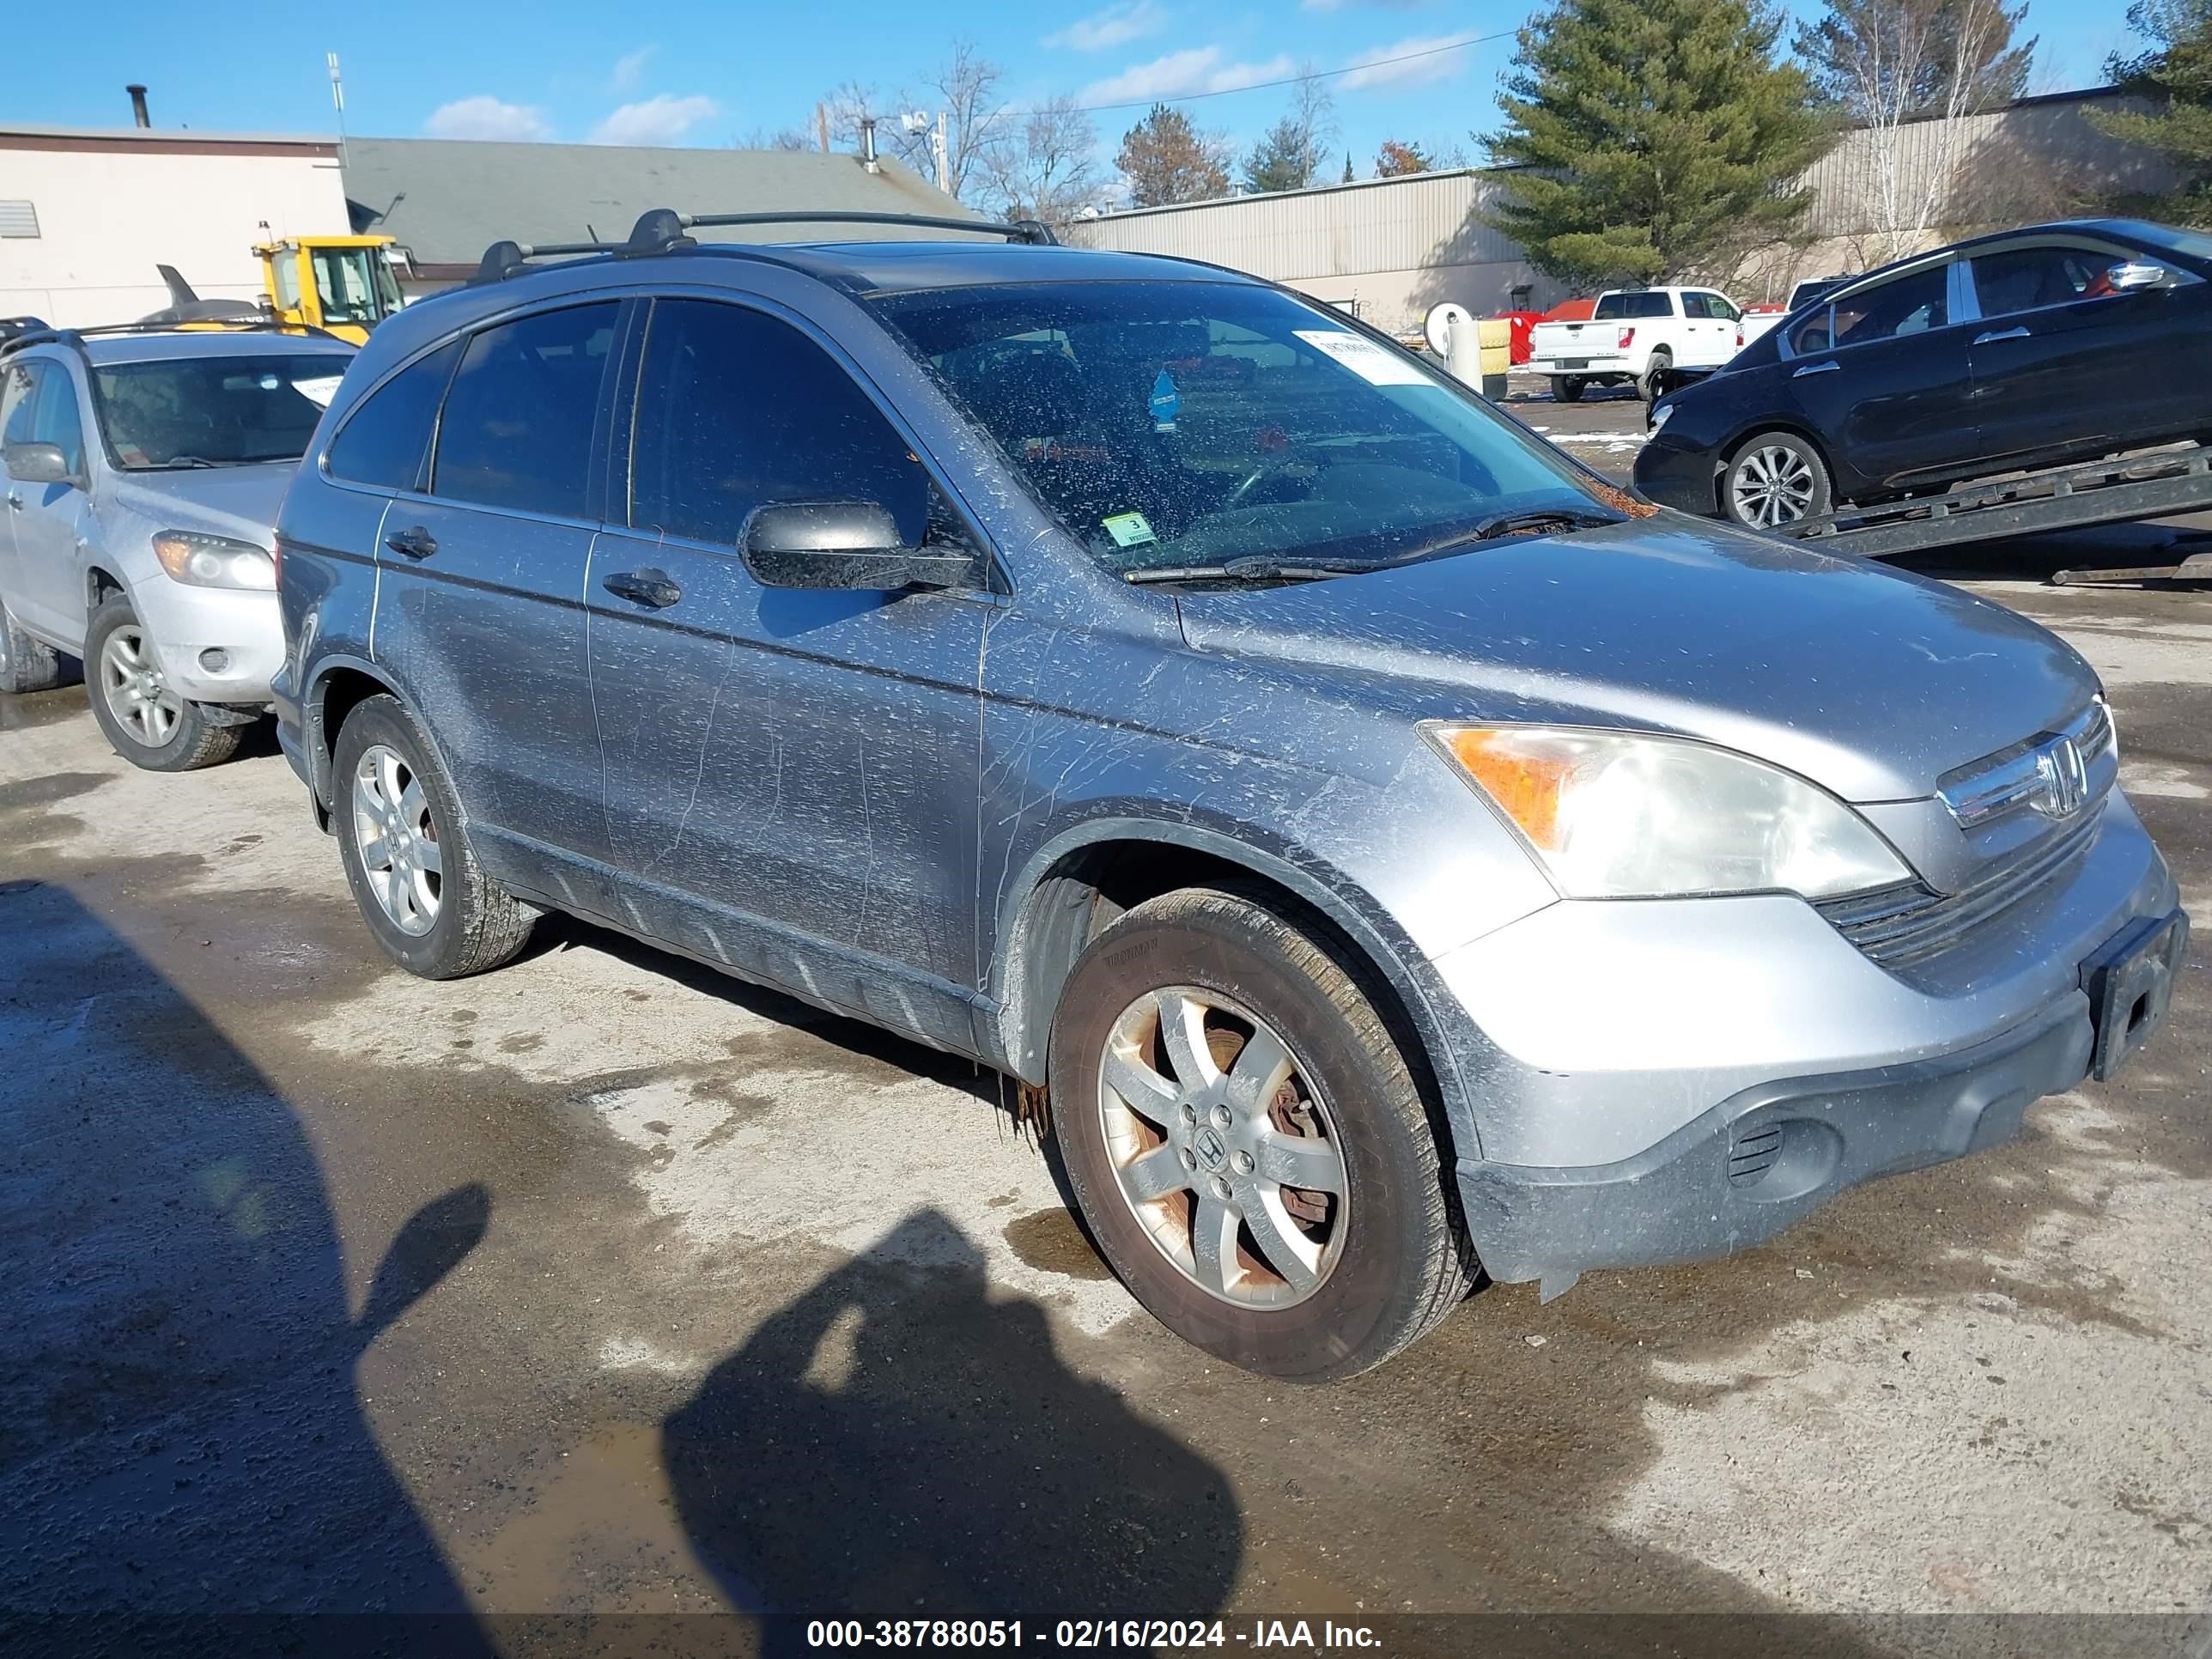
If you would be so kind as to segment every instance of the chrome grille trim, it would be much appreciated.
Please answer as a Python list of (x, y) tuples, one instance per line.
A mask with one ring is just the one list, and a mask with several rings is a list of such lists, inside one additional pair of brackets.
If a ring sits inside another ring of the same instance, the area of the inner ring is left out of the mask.
[[(2113, 748), (2114, 732), (2106, 703), (2100, 696), (2061, 731), (2039, 732), (1996, 753), (1957, 769), (1938, 780), (1937, 793), (1961, 829), (1971, 830), (2027, 807), (2046, 808), (2054, 782), (2047, 757), (2070, 740), (2076, 756), (2076, 781)], [(2071, 808), (2055, 816), (2069, 817), (2093, 803), (2077, 787)]]
[(1940, 953), (1976, 927), (2031, 894), (2085, 851), (2097, 831), (2100, 815), (2094, 814), (2007, 867), (1955, 894), (1943, 895), (1916, 881), (1870, 892), (1817, 902), (1814, 908), (1870, 959), (1886, 965), (1900, 965)]

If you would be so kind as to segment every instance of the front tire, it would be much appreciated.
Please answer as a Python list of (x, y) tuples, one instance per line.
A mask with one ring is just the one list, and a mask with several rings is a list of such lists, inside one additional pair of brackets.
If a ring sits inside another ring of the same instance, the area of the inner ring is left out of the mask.
[(62, 676), (58, 653), (23, 629), (0, 599), (0, 693), (19, 695), (49, 690), (59, 683)]
[(228, 760), (239, 748), (246, 726), (210, 717), (202, 704), (185, 698), (168, 684), (157, 647), (125, 595), (111, 592), (94, 610), (88, 622), (85, 647), (86, 678), (93, 715), (118, 754), (145, 770), (175, 773), (201, 769)]
[(1384, 1019), (1338, 951), (1256, 897), (1234, 890), (1188, 888), (1132, 908), (1089, 945), (1073, 969), (1055, 1015), (1051, 1045), (1052, 1123), (1074, 1195), (1109, 1263), (1139, 1300), (1174, 1333), (1232, 1364), (1292, 1382), (1334, 1382), (1378, 1365), (1433, 1328), (1468, 1291), (1471, 1262), (1423, 1095)]
[(1831, 479), (1821, 455), (1807, 440), (1787, 431), (1768, 431), (1753, 436), (1737, 449), (1722, 474), (1719, 493), (1723, 514), (1734, 522), (1751, 528), (1771, 529), (1828, 513), (1832, 504)]
[(486, 971), (510, 961), (526, 945), (538, 914), (489, 878), (469, 847), (457, 793), (435, 753), (397, 699), (380, 695), (363, 701), (347, 715), (333, 757), (333, 818), (346, 877), (364, 920), (386, 954), (409, 971), (428, 979), (453, 979)]

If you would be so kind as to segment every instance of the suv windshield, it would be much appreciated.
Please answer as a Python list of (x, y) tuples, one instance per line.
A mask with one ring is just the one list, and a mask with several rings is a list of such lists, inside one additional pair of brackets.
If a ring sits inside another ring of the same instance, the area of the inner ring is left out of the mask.
[(130, 471), (298, 459), (350, 361), (347, 355), (287, 353), (262, 356), (228, 355), (96, 365), (91, 376), (99, 425), (115, 465)]
[(1125, 574), (1265, 556), (1381, 562), (1417, 552), (1508, 513), (1606, 514), (1574, 465), (1495, 416), (1454, 382), (1324, 313), (1273, 289), (1176, 281), (996, 286), (892, 295), (872, 301), (1003, 449), (1026, 484), (1109, 568)]

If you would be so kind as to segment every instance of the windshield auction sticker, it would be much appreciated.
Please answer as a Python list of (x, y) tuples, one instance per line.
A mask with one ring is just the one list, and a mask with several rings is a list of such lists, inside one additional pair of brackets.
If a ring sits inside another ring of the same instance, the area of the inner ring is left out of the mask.
[(1102, 520), (1103, 525), (1119, 547), (1125, 548), (1158, 541), (1143, 513), (1130, 512), (1108, 517)]
[(1303, 330), (1294, 331), (1297, 337), (1327, 355), (1370, 383), (1378, 386), (1401, 385), (1427, 386), (1432, 383), (1413, 364), (1394, 356), (1374, 342), (1358, 335), (1337, 331)]

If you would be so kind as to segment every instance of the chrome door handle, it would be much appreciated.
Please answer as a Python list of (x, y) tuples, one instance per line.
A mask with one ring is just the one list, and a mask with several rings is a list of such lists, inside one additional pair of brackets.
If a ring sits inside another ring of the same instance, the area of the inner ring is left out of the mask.
[(2007, 330), (1984, 332), (1975, 337), (1971, 344), (1977, 345), (2012, 339), (2028, 337), (2031, 333), (2030, 329), (2023, 325), (2018, 325)]
[(24, 506), (23, 499), (19, 493), (10, 490), (5, 498), (8, 506), (13, 510), (21, 511)]
[(436, 553), (438, 543), (426, 528), (418, 526), (393, 532), (386, 538), (386, 546), (416, 561), (426, 558)]
[(1800, 378), (1808, 375), (1836, 371), (1840, 366), (1835, 362), (1831, 360), (1820, 363), (1805, 365), (1795, 370), (1791, 378)]
[(606, 591), (650, 609), (665, 609), (680, 601), (683, 592), (681, 586), (659, 569), (648, 568), (635, 571), (617, 573), (605, 578), (602, 585)]

